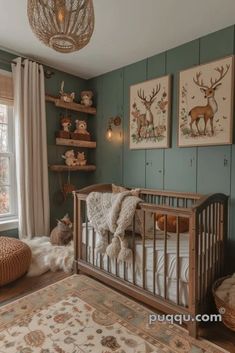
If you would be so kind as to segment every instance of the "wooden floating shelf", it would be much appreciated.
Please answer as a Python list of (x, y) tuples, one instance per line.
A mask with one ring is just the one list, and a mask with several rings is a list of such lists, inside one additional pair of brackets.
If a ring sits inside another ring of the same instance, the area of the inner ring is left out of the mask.
[(94, 141), (86, 141), (78, 140), (68, 139), (60, 138), (56, 138), (56, 145), (67, 146), (81, 147), (88, 148), (96, 148), (96, 142)]
[(66, 109), (75, 111), (89, 114), (94, 115), (96, 115), (96, 108), (92, 107), (85, 107), (84, 105), (77, 103), (73, 102), (71, 103), (67, 103), (63, 101), (59, 98), (54, 96), (46, 95), (46, 101), (49, 102), (54, 103), (56, 107), (64, 108)]
[(78, 171), (91, 172), (96, 170), (96, 166), (94, 165), (76, 166), (70, 167), (66, 165), (50, 165), (49, 168), (51, 171), (58, 172), (67, 172), (69, 171), (74, 172)]

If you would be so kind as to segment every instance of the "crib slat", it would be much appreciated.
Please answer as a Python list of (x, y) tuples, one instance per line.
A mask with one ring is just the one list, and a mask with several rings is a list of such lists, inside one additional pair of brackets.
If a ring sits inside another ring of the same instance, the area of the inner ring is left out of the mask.
[(207, 255), (208, 251), (207, 244), (208, 228), (207, 215), (208, 217), (207, 207), (204, 211), (204, 222), (205, 228), (203, 237), (204, 247), (204, 252), (203, 256), (204, 260), (204, 272), (203, 270), (204, 275), (204, 279), (203, 283), (204, 287), (203, 295), (204, 297), (203, 299), (205, 300), (206, 293), (208, 285), (208, 264), (207, 259), (208, 261)]
[(224, 269), (225, 261), (224, 257), (225, 253), (225, 249), (226, 233), (226, 228), (225, 221), (227, 214), (227, 209), (226, 205), (222, 204), (221, 205), (221, 227), (220, 225), (221, 233), (221, 275), (225, 274), (224, 273)]
[(136, 219), (135, 214), (133, 218), (132, 231), (132, 250), (133, 254), (132, 259), (132, 281), (135, 286), (135, 262), (136, 256), (135, 239), (135, 225)]
[(77, 208), (77, 215), (75, 214), (76, 219), (75, 222), (75, 231), (78, 235), (78, 239), (77, 240), (75, 236), (75, 259), (77, 260), (82, 258), (82, 204), (81, 206), (82, 201), (81, 200), (77, 200), (77, 197), (74, 202), (75, 204), (75, 208)]
[(221, 243), (222, 243), (221, 241), (222, 237), (221, 226), (221, 219), (222, 215), (221, 208), (221, 204), (218, 204), (219, 208), (218, 226), (218, 234), (219, 232), (218, 236), (219, 240), (218, 238), (218, 249), (219, 247), (218, 256), (219, 272), (219, 276), (221, 276), (221, 252), (222, 248)]
[(203, 266), (202, 269), (203, 278), (202, 287), (202, 298), (204, 301), (206, 289), (207, 276), (206, 265), (206, 249), (207, 251), (206, 242), (207, 227), (206, 216), (206, 208), (203, 212), (203, 221), (204, 229), (202, 241)]
[(167, 216), (165, 213), (164, 218), (164, 297), (166, 300), (167, 296)]
[[(108, 255), (107, 258), (107, 271), (110, 272), (110, 259)], [(110, 244), (110, 233), (108, 230), (108, 244)]]
[(85, 207), (85, 231), (86, 235), (85, 240), (86, 238), (85, 253), (85, 260), (87, 263), (88, 259), (88, 252), (89, 246), (88, 242), (89, 244), (88, 233), (88, 222), (87, 211), (87, 207)]
[(211, 216), (212, 208), (210, 204), (209, 208), (208, 217), (208, 286), (212, 285), (211, 284), (211, 275), (212, 271), (211, 258), (212, 254), (211, 253), (212, 244), (211, 243)]
[(100, 254), (100, 269), (103, 269), (103, 256), (104, 255)]
[(145, 261), (146, 263), (145, 250), (145, 239), (146, 233), (145, 235), (146, 229), (146, 224), (145, 226), (146, 217), (145, 213), (147, 212), (143, 211), (143, 228), (142, 245), (142, 286), (144, 290), (145, 288), (145, 268), (146, 264)]
[(200, 259), (199, 263), (200, 267), (200, 287), (200, 293), (199, 297), (201, 301), (202, 296), (202, 292), (203, 288), (202, 289), (203, 283), (203, 268), (202, 270), (203, 264), (203, 248), (202, 244), (203, 232), (203, 220), (202, 213), (200, 213), (199, 218), (200, 231), (199, 235), (200, 251)]
[(118, 266), (117, 259), (116, 257), (115, 262), (115, 275), (118, 276), (119, 276)]
[(92, 263), (94, 267), (95, 264), (95, 231), (93, 227), (92, 228)]
[(179, 218), (177, 215), (176, 228), (177, 237), (177, 241), (176, 248), (177, 246), (176, 263), (177, 279), (177, 305), (179, 305), (179, 289), (180, 273), (179, 265), (180, 263), (180, 244), (179, 227)]
[(215, 211), (215, 205), (213, 202), (212, 207), (212, 253), (211, 257), (212, 267), (212, 279), (216, 278), (215, 277), (215, 240), (216, 242), (215, 237), (215, 218), (216, 220)]
[(215, 253), (216, 259), (215, 258), (216, 262), (216, 277), (219, 277), (219, 267), (218, 258), (218, 254), (219, 248), (218, 250), (219, 242), (219, 225), (218, 227), (219, 221), (219, 214), (218, 203), (216, 203), (216, 249)]
[(154, 213), (153, 222), (154, 222), (153, 229), (153, 293), (155, 296), (156, 290), (156, 249), (155, 251), (156, 247), (156, 213)]

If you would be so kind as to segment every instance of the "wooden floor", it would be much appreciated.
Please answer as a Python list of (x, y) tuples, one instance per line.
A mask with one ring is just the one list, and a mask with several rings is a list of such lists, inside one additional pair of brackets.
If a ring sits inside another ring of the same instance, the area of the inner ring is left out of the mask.
[(30, 293), (38, 290), (46, 286), (54, 283), (68, 276), (69, 275), (62, 272), (48, 272), (38, 277), (27, 277), (25, 276), (17, 280), (10, 284), (3, 286), (5, 287), (0, 287), (0, 306), (6, 304), (11, 301), (17, 299)]
[[(62, 272), (58, 272), (54, 273), (48, 272), (40, 276), (31, 278), (24, 277), (10, 284), (0, 288), (0, 305), (4, 305), (11, 301), (21, 297), (46, 286), (54, 283), (62, 279), (67, 277), (68, 275)], [(207, 325), (200, 330), (200, 334), (202, 337), (227, 350), (231, 353), (235, 353), (235, 332), (231, 331), (224, 326), (220, 323)]]

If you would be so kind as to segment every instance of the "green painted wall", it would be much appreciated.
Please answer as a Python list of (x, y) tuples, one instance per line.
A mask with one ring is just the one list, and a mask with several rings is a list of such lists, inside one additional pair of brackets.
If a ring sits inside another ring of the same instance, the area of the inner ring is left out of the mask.
[[(65, 202), (58, 202), (61, 198), (58, 194), (62, 182), (66, 183), (68, 179), (68, 174), (66, 173), (61, 174), (57, 173), (49, 172), (50, 203), (51, 211), (51, 228), (56, 224), (56, 219), (61, 217), (68, 212), (72, 217), (73, 213), (73, 205), (72, 196), (69, 196)], [(52, 104), (47, 102), (46, 105), (47, 127), (48, 157), (49, 164), (58, 164), (63, 163), (61, 156), (69, 147), (57, 146), (55, 144), (55, 131), (59, 130), (60, 126), (60, 113), (66, 113), (64, 109), (57, 108)], [(65, 80), (65, 90), (76, 92), (76, 99), (80, 98), (78, 93), (86, 88), (87, 81), (63, 72), (52, 69), (55, 74), (49, 79), (45, 79), (45, 88), (47, 93), (53, 95), (58, 95), (60, 87), (61, 81)], [(83, 173), (71, 173), (71, 182), (78, 188), (86, 185), (90, 183), (90, 175)], [(1, 60), (5, 60), (10, 61), (15, 58), (15, 55), (4, 51), (0, 51), (0, 69), (11, 71), (11, 65), (1, 62)], [(88, 125), (89, 127), (89, 121), (94, 118), (90, 117), (89, 120), (85, 114), (74, 113), (69, 111), (68, 114), (71, 114), (73, 121), (78, 118), (88, 120)], [(0, 233), (2, 235), (17, 236), (18, 232), (16, 228), (15, 230), (7, 231)], [(88, 152), (89, 158), (92, 158), (92, 152)]]
[[(181, 70), (230, 55), (235, 53), (235, 28), (232, 26), (147, 59), (95, 78), (88, 81), (88, 87), (95, 90), (98, 113), (92, 127), (96, 134), (98, 147), (96, 153), (97, 170), (93, 177), (94, 182), (114, 182), (128, 186), (138, 186), (170, 190), (187, 191), (204, 193), (223, 192), (231, 196), (229, 243), (229, 247), (232, 256), (235, 250), (235, 146), (226, 146), (183, 148), (176, 148), (177, 122), (178, 74)], [(168, 149), (130, 151), (128, 145), (129, 93), (129, 85), (166, 74), (172, 74), (172, 147)], [(110, 142), (105, 139), (105, 131), (107, 127), (107, 120), (109, 116), (114, 116), (119, 114), (122, 118), (122, 126), (120, 130), (123, 136), (123, 141), (117, 138)]]

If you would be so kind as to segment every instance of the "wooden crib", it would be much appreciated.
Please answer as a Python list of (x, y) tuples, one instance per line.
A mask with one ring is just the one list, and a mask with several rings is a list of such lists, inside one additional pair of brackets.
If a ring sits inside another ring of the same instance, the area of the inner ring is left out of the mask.
[[(86, 197), (91, 192), (112, 192), (112, 184), (98, 184), (74, 192), (74, 234), (75, 256), (75, 273), (82, 272), (93, 277), (154, 308), (166, 314), (178, 314), (195, 316), (209, 311), (212, 302), (211, 291), (212, 283), (224, 273), (224, 252), (227, 233), (228, 211), (228, 197), (223, 194), (216, 194), (205, 196), (194, 193), (184, 193), (144, 189), (140, 189), (140, 198), (144, 201), (139, 204), (137, 211), (141, 214), (143, 225), (143, 231), (141, 235), (136, 231), (135, 215), (131, 229), (127, 230), (129, 242), (133, 251), (132, 265), (121, 264), (102, 255), (95, 255), (95, 247), (97, 234), (88, 221), (86, 209)], [(176, 216), (176, 230), (174, 234), (169, 234), (166, 221), (169, 216)], [(159, 238), (156, 228), (156, 214), (161, 214), (164, 219), (164, 227)], [(197, 321), (186, 322), (190, 335), (197, 337)], [(183, 219), (188, 219), (189, 227), (187, 234), (180, 233), (180, 223)], [(148, 222), (153, 222), (151, 238), (147, 232)], [(182, 270), (185, 266), (186, 278), (182, 278)], [(186, 297), (182, 298), (182, 288), (186, 289)], [(112, 235), (108, 233), (108, 242), (112, 240)]]

